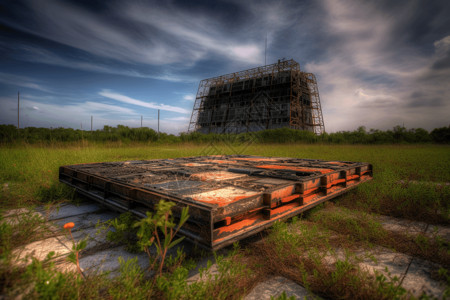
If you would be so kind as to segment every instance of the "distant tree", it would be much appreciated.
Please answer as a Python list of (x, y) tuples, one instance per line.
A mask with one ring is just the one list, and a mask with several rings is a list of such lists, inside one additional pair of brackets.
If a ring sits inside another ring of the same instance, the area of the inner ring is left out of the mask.
[(450, 143), (450, 126), (446, 127), (443, 127), (434, 129), (430, 134), (433, 141), (437, 143)]

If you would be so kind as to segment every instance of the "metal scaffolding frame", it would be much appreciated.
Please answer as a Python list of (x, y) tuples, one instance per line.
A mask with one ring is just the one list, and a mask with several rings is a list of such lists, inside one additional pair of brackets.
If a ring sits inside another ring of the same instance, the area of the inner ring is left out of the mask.
[(285, 127), (302, 130), (307, 130), (321, 135), (325, 131), (316, 78), (314, 74), (302, 72), (298, 63), (292, 60), (280, 60), (276, 63), (212, 78), (205, 79), (200, 82), (191, 117), (188, 132), (196, 131), (204, 133), (238, 133)]

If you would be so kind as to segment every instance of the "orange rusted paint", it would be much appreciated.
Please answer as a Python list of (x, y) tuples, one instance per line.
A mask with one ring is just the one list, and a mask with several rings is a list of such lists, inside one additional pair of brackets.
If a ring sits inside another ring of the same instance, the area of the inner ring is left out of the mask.
[(197, 173), (190, 175), (190, 178), (195, 179), (202, 181), (207, 181), (209, 180), (214, 181), (218, 181), (231, 179), (235, 179), (246, 176), (246, 175), (242, 174), (238, 174), (225, 171), (216, 171), (212, 172), (207, 172)]
[(237, 163), (237, 161), (231, 160), (205, 160), (204, 162), (212, 163), (221, 164), (228, 164)]
[(245, 219), (244, 220), (228, 225), (229, 226), (224, 226), (220, 228), (219, 227), (218, 233), (221, 234), (225, 232), (233, 232), (252, 225), (253, 224), (260, 218), (258, 217), (251, 217), (253, 218)]
[(202, 198), (194, 198), (194, 200), (198, 201), (212, 204), (216, 204), (221, 207), (224, 206), (225, 206), (233, 202), (238, 201), (249, 197), (247, 196), (237, 196), (231, 199), (223, 197), (218, 197)]
[(286, 203), (294, 200), (300, 197), (300, 195), (292, 195), (281, 199), (282, 204), (283, 203)]
[(301, 167), (301, 168), (293, 166), (273, 165), (260, 165), (255, 167), (260, 168), (266, 169), (281, 170), (287, 170), (303, 172), (319, 172), (323, 174), (329, 173), (335, 171), (332, 169), (321, 169), (313, 168)]
[(360, 177), (359, 175), (349, 175), (351, 176), (347, 176), (347, 181), (350, 181), (356, 179)]
[(248, 196), (236, 196), (234, 199), (234, 201), (237, 201), (248, 198)]
[(284, 198), (291, 195), (295, 192), (295, 187), (293, 184), (292, 186), (288, 186), (274, 191), (271, 193), (271, 199), (279, 199)]
[(343, 179), (337, 179), (326, 185), (327, 188), (329, 188), (340, 183), (345, 183), (347, 181), (344, 177)]
[(302, 195), (303, 195), (305, 196), (317, 191), (318, 189), (319, 191), (319, 187), (315, 187), (317, 188), (314, 188), (303, 191)]
[(299, 204), (301, 203), (295, 202), (294, 203), (290, 203), (280, 207), (273, 209), (272, 210), (271, 215), (272, 213), (276, 215), (281, 213), (289, 211), (293, 208), (301, 205)]
[(312, 195), (304, 197), (303, 198), (303, 204), (305, 204), (305, 205), (311, 202), (313, 199), (318, 197), (318, 195), (316, 194), (312, 194)]
[(344, 165), (347, 163), (335, 161), (327, 161), (328, 164), (337, 165)]

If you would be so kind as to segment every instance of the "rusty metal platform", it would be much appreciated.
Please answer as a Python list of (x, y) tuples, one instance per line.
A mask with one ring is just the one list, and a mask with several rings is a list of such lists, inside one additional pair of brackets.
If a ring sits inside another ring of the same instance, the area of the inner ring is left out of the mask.
[(178, 217), (183, 207), (189, 206), (189, 219), (180, 231), (186, 238), (212, 249), (218, 249), (256, 233), (272, 225), (275, 221), (289, 218), (343, 193), (363, 182), (372, 179), (372, 166), (367, 163), (336, 161), (327, 161), (291, 158), (232, 155), (233, 156), (205, 156), (168, 159), (82, 164), (60, 167), (59, 174), (60, 181), (74, 187), (78, 192), (115, 210), (122, 212), (129, 211), (139, 217), (146, 217), (145, 212), (152, 209), (161, 198), (175, 202), (174, 215)]

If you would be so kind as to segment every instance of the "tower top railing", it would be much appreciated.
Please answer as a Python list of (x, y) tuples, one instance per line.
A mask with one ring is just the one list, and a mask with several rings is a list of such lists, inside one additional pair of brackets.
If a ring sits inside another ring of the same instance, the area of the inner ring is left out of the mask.
[(258, 67), (245, 70), (223, 75), (202, 80), (199, 86), (208, 86), (225, 84), (253, 78), (257, 78), (262, 77), (266, 75), (273, 74), (286, 71), (300, 71), (300, 64), (292, 59), (289, 60), (278, 60), (278, 62), (273, 64)]

